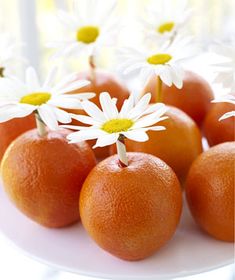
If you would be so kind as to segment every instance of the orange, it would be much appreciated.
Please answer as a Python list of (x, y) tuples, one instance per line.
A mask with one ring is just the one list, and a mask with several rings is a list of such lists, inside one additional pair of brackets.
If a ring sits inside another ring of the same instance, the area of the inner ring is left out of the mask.
[(202, 229), (215, 238), (224, 241), (234, 241), (234, 188), (235, 180), (234, 182), (235, 152), (235, 142), (228, 142), (215, 146), (198, 157), (191, 167), (187, 180), (186, 192), (188, 204), (195, 220)]
[(82, 88), (78, 91), (74, 91), (77, 92), (95, 92), (96, 96), (90, 100), (93, 102), (99, 107), (100, 107), (99, 98), (100, 93), (103, 92), (109, 92), (112, 98), (113, 97), (117, 98), (117, 106), (119, 110), (122, 107), (123, 101), (128, 98), (130, 94), (127, 88), (118, 81), (115, 77), (110, 74), (103, 72), (96, 71), (95, 74), (95, 79), (91, 79), (90, 73), (88, 72), (84, 72), (80, 73), (77, 75), (77, 79), (85, 79), (90, 81), (91, 83), (87, 86)]
[(99, 246), (113, 255), (122, 259), (133, 261), (143, 259), (153, 254), (171, 238), (175, 231), (180, 218), (182, 205), (182, 194), (178, 180), (172, 169), (159, 159), (153, 156), (141, 153), (128, 153), (129, 166), (125, 168), (119, 166), (117, 155), (108, 158), (97, 165), (91, 172), (84, 183), (81, 193), (80, 200), (80, 210), (82, 223), (89, 234), (96, 242)]
[(4, 188), (10, 198), (17, 207), (30, 218), (38, 223), (48, 227), (56, 228), (66, 226), (79, 220), (79, 211), (78, 202), (81, 188), (84, 181), (89, 172), (96, 164), (94, 155), (88, 144), (84, 142), (77, 144), (68, 144), (66, 138), (67, 132), (49, 132), (47, 136), (43, 137), (38, 136), (37, 130), (31, 130), (17, 138), (8, 148), (3, 158), (1, 165), (1, 172)]
[[(91, 84), (79, 90), (79, 91), (75, 90), (74, 92), (95, 92), (96, 96), (90, 100), (93, 102), (99, 107), (100, 107), (99, 98), (100, 93), (103, 92), (109, 92), (109, 93), (113, 98), (117, 98), (117, 106), (119, 110), (122, 107), (123, 101), (128, 98), (130, 93), (129, 93), (128, 89), (124, 86), (111, 75), (104, 72), (95, 71), (95, 79), (91, 80), (90, 73), (86, 72), (80, 73), (78, 74), (77, 79), (86, 79), (92, 82), (91, 83)], [(101, 160), (105, 158), (109, 155), (109, 149), (108, 147), (104, 147), (102, 148), (98, 148), (94, 150), (96, 156), (98, 160)], [(85, 114), (83, 111), (79, 110), (73, 110), (72, 112), (80, 114)], [(95, 145), (95, 141), (88, 141), (92, 147)], [(74, 124), (78, 124), (75, 121)]]
[(235, 139), (235, 118), (233, 117), (220, 121), (218, 120), (226, 113), (235, 110), (235, 105), (228, 103), (216, 103), (218, 104), (213, 104), (213, 106), (209, 112), (208, 113), (204, 123), (204, 133), (207, 139), (210, 146), (212, 146), (225, 142), (230, 141), (234, 141)]
[[(176, 88), (175, 86), (169, 87), (165, 85), (163, 87), (163, 102), (169, 105), (174, 106), (180, 109), (186, 113), (197, 123), (200, 128), (206, 115), (211, 106), (211, 102), (214, 97), (213, 92), (208, 82), (198, 75), (192, 72), (187, 71), (185, 75), (184, 80), (183, 88), (181, 89)], [(151, 92), (153, 96), (152, 102), (156, 102), (155, 95), (156, 97), (157, 77), (153, 77), (150, 81), (146, 88), (144, 92)]]
[(142, 152), (146, 153), (151, 154), (158, 157), (164, 161), (174, 170), (181, 182), (184, 182), (185, 179), (191, 164), (194, 160), (202, 151), (202, 144), (200, 131), (194, 121), (182, 111), (178, 109), (173, 107), (169, 107), (169, 110), (166, 114), (169, 118), (163, 121), (158, 123), (158, 124), (166, 127), (166, 130), (162, 131), (148, 131), (149, 141), (145, 142), (136, 142), (128, 140), (126, 142), (127, 150), (134, 152)]
[(4, 123), (0, 123), (0, 162), (6, 150), (10, 143), (23, 133), (31, 129), (35, 128), (36, 124), (35, 123), (35, 119), (33, 115), (23, 118), (19, 118), (13, 119)]

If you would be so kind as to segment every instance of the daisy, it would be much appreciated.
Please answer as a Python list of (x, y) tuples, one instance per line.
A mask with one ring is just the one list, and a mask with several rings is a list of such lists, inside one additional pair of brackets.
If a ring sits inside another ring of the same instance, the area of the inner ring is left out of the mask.
[(229, 44), (217, 44), (211, 47), (211, 51), (212, 51), (221, 57), (222, 61), (214, 64), (216, 68), (216, 73), (215, 82), (223, 85), (223, 87), (228, 89), (232, 91), (230, 92), (235, 92), (235, 37), (232, 42)]
[(54, 85), (53, 84), (57, 70), (55, 67), (51, 70), (44, 83), (40, 83), (37, 73), (32, 67), (26, 69), (25, 82), (20, 80), (15, 77), (5, 78), (2, 79), (0, 85), (0, 122), (5, 122), (14, 118), (19, 118), (27, 116), (36, 111), (37, 118), (35, 119), (38, 120), (42, 134), (46, 133), (42, 131), (42, 124), (46, 125), (50, 130), (58, 130), (58, 122), (67, 123), (71, 123), (71, 118), (70, 114), (59, 108), (72, 109), (81, 108), (81, 101), (94, 96), (95, 94), (91, 93), (73, 94), (64, 94), (66, 93), (86, 86), (91, 82), (84, 80), (75, 81), (76, 74), (70, 75), (62, 79), (58, 84)]
[(184, 28), (191, 15), (192, 11), (188, 9), (188, 5), (187, 0), (181, 0), (177, 1), (177, 7), (174, 5), (173, 0), (153, 0), (151, 4), (147, 10), (146, 16), (140, 20), (143, 26), (143, 30), (147, 37), (151, 39), (171, 39), (178, 34), (180, 30)]
[(74, 0), (73, 3), (74, 11), (72, 15), (61, 10), (58, 14), (59, 19), (65, 28), (66, 30), (66, 40), (56, 42), (49, 44), (50, 47), (58, 49), (54, 57), (55, 58), (62, 56), (82, 55), (85, 52), (89, 57), (93, 57), (98, 52), (101, 47), (114, 44), (113, 42), (117, 34), (117, 19), (111, 18), (116, 5), (116, 0)]
[(192, 45), (192, 38), (188, 37), (184, 38), (177, 36), (170, 46), (168, 42), (153, 51), (146, 50), (142, 51), (143, 52), (130, 48), (124, 48), (119, 51), (118, 55), (121, 61), (124, 61), (119, 68), (124, 74), (128, 74), (134, 71), (139, 71), (141, 81), (145, 83), (155, 74), (162, 82), (168, 86), (172, 86), (173, 84), (178, 88), (182, 88), (183, 84), (183, 78), (184, 74), (183, 67), (185, 61), (190, 58), (196, 54), (195, 49)]
[[(226, 94), (228, 95), (224, 95), (217, 98), (212, 102), (214, 103), (223, 102), (230, 103), (235, 105), (235, 94)], [(231, 111), (231, 112), (226, 113), (218, 120), (221, 121), (230, 117), (235, 117), (235, 111)]]
[(11, 38), (9, 34), (3, 33), (4, 34), (0, 34), (0, 77), (5, 77), (10, 75), (13, 71), (16, 63), (19, 62), (24, 62), (25, 64), (26, 60), (24, 58), (17, 54), (17, 51), (21, 48), (23, 44), (17, 43)]
[(149, 93), (145, 95), (138, 101), (136, 105), (134, 103), (134, 96), (132, 95), (125, 101), (120, 111), (118, 111), (115, 104), (108, 93), (104, 92), (100, 94), (100, 103), (102, 110), (101, 110), (93, 103), (89, 101), (82, 102), (82, 107), (89, 116), (76, 115), (72, 115), (73, 118), (87, 125), (91, 125), (89, 127), (77, 126), (62, 126), (64, 127), (79, 131), (68, 135), (68, 140), (72, 143), (88, 140), (97, 139), (96, 145), (93, 148), (102, 147), (116, 143), (120, 160), (124, 166), (128, 165), (124, 142), (124, 139), (127, 138), (135, 141), (144, 142), (148, 140), (149, 138), (146, 132), (149, 130), (159, 131), (165, 129), (165, 127), (156, 125), (158, 122), (167, 118), (163, 116), (166, 113), (167, 109), (164, 104), (160, 103), (150, 106), (149, 105), (151, 94)]

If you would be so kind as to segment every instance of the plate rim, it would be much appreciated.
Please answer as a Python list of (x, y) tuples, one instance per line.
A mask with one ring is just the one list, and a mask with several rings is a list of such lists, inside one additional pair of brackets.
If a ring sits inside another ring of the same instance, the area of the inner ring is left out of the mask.
[(150, 275), (143, 278), (143, 276), (138, 276), (134, 275), (132, 276), (120, 275), (116, 276), (112, 276), (112, 279), (108, 274), (96, 273), (89, 273), (82, 270), (77, 269), (75, 270), (62, 265), (55, 264), (53, 261), (50, 261), (34, 255), (26, 250), (17, 245), (14, 241), (7, 236), (4, 231), (0, 227), (0, 232), (9, 245), (17, 251), (26, 257), (56, 270), (71, 273), (77, 275), (94, 278), (98, 279), (113, 280), (135, 280), (133, 279), (142, 280), (164, 280), (183, 277), (187, 277), (204, 273), (225, 267), (235, 263), (234, 262), (235, 258), (233, 258), (224, 262), (219, 265), (212, 266), (208, 266), (208, 267), (200, 270), (196, 270), (181, 272), (177, 274), (161, 275)]

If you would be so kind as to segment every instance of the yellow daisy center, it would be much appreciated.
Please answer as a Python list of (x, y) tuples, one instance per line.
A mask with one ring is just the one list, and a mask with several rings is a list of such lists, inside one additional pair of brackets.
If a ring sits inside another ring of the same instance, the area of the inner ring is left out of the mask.
[(20, 103), (28, 104), (36, 106), (39, 106), (46, 103), (50, 100), (51, 96), (51, 94), (46, 92), (39, 92), (37, 93), (33, 93), (26, 95), (21, 98)]
[(166, 32), (171, 32), (173, 29), (175, 25), (175, 23), (173, 22), (167, 22), (161, 25), (157, 28), (157, 31), (162, 34)]
[(110, 120), (103, 124), (102, 129), (103, 130), (108, 133), (113, 134), (111, 133), (116, 133), (120, 132), (127, 131), (133, 126), (134, 122), (132, 120), (128, 119), (112, 119), (114, 120)]
[(150, 64), (157, 65), (161, 64), (163, 65), (170, 61), (172, 58), (172, 56), (168, 54), (164, 54), (165, 53), (161, 54), (158, 54), (151, 56), (147, 58), (147, 62)]
[(98, 27), (94, 26), (85, 26), (79, 29), (78, 28), (77, 35), (77, 41), (87, 44), (94, 43), (99, 35), (100, 32)]

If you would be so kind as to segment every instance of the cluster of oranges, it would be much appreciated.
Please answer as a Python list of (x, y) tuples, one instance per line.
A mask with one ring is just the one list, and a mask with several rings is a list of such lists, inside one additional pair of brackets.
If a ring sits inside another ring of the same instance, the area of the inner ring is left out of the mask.
[[(68, 131), (50, 132), (44, 137), (39, 137), (35, 129), (31, 130), (35, 125), (32, 117), (12, 120), (0, 125), (0, 141), (1, 173), (6, 191), (13, 202), (22, 212), (35, 221), (47, 227), (63, 227), (77, 222), (80, 218), (87, 231), (99, 246), (116, 256), (128, 260), (139, 260), (151, 255), (171, 238), (175, 231), (180, 219), (182, 207), (182, 194), (184, 187), (191, 212), (196, 222), (208, 233), (218, 239), (226, 241), (234, 241), (234, 165), (235, 153), (234, 130), (234, 117), (221, 122), (217, 121), (226, 112), (231, 111), (231, 104), (223, 103), (212, 105), (213, 93), (207, 82), (195, 73), (187, 72), (182, 89), (163, 87), (163, 102), (170, 106), (167, 114), (170, 118), (158, 124), (166, 127), (166, 131), (156, 132), (149, 132), (149, 141), (141, 143), (126, 141), (130, 166), (124, 168), (119, 166), (115, 148), (98, 148), (94, 153), (90, 147), (93, 143), (68, 144), (66, 138)], [(127, 89), (109, 75), (97, 72), (96, 77), (85, 90), (97, 93), (94, 102), (98, 103), (99, 92), (106, 91), (118, 99), (118, 108), (129, 94)], [(143, 92), (151, 92), (154, 100), (154, 94), (157, 87), (157, 78), (152, 78)], [(203, 153), (202, 134), (206, 137), (210, 146), (218, 145)], [(89, 74), (78, 74), (78, 79), (83, 78), (89, 79)], [(95, 161), (101, 161), (97, 166)]]

